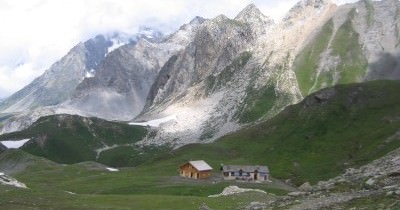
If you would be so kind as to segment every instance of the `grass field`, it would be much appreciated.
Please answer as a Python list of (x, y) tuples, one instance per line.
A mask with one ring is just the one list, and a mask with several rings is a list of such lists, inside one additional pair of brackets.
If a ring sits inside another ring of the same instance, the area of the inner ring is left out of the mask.
[[(225, 187), (233, 184), (241, 187), (263, 189), (269, 192), (277, 194), (286, 194), (288, 187), (278, 181), (264, 184), (226, 182), (221, 180), (216, 172), (213, 179), (204, 181), (196, 181), (178, 177), (176, 173), (165, 175), (146, 173), (145, 167), (133, 168), (123, 168), (118, 172), (107, 171), (103, 165), (92, 162), (85, 162), (77, 164), (67, 165), (56, 164), (42, 158), (36, 157), (19, 150), (10, 150), (0, 154), (0, 168), (4, 168), (4, 162), (17, 168), (24, 164), (24, 170), (11, 174), (16, 178), (27, 185), (30, 189), (22, 189), (0, 185), (0, 207), (7, 209), (50, 209), (54, 208), (59, 209), (196, 209), (203, 204), (215, 209), (232, 209), (239, 206), (248, 204), (249, 200), (259, 200), (274, 199), (273, 195), (256, 193), (247, 193), (236, 196), (213, 198), (208, 198), (208, 195), (219, 194)], [(162, 170), (167, 168), (159, 168)]]

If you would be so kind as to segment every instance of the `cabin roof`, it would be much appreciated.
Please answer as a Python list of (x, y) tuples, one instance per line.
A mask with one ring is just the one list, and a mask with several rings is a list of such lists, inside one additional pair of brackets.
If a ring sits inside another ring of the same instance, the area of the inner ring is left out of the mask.
[(256, 166), (238, 165), (223, 165), (222, 168), (223, 171), (226, 172), (238, 171), (242, 170), (244, 172), (254, 172), (256, 170), (260, 173), (269, 173), (269, 170), (267, 166), (255, 165)]
[(189, 161), (188, 163), (190, 164), (199, 171), (207, 171), (212, 170), (212, 167), (209, 165), (203, 160), (198, 160), (194, 161)]

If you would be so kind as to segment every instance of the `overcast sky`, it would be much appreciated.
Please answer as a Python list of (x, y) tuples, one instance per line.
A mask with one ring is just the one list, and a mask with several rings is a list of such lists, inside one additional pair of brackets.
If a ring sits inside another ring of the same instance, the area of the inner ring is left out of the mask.
[[(232, 18), (248, 4), (255, 3), (265, 15), (272, 17), (278, 21), (298, 0), (165, 0), (0, 0), (0, 27), (2, 31), (0, 35), (0, 98), (6, 97), (28, 84), (36, 77), (42, 74), (53, 63), (62, 57), (75, 45), (81, 41), (84, 41), (100, 33), (110, 33), (114, 31), (121, 31), (127, 33), (135, 33), (139, 26), (146, 26), (155, 27), (166, 33), (170, 33), (181, 25), (189, 21), (195, 16), (201, 16), (207, 18), (212, 18), (220, 14), (224, 14)], [(356, 0), (338, 0), (343, 3)]]

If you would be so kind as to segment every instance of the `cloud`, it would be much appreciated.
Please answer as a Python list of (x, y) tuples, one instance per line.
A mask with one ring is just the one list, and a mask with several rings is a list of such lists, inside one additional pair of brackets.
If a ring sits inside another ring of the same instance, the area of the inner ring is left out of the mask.
[[(141, 25), (155, 27), (167, 33), (174, 31), (181, 25), (189, 21), (196, 15), (208, 18), (212, 18), (220, 14), (224, 14), (232, 18), (242, 9), (253, 1), (249, 0), (125, 0), (0, 0), (0, 27), (2, 31), (0, 35), (0, 98), (8, 96), (29, 83), (36, 77), (40, 75), (56, 61), (64, 55), (75, 45), (100, 33), (109, 33), (115, 31), (121, 31), (127, 33), (135, 33)], [(276, 19), (281, 17), (297, 0), (284, 0), (280, 1), (270, 0), (255, 0), (254, 3), (267, 15)]]

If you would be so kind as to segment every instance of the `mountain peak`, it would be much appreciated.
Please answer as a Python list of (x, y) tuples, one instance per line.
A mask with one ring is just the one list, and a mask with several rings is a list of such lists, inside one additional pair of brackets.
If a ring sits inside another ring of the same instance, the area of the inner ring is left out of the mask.
[(322, 7), (328, 4), (332, 3), (332, 1), (330, 0), (302, 0), (295, 4), (295, 6), (288, 12), (294, 11), (298, 11), (296, 10), (303, 9), (308, 7), (312, 7), (317, 9)]
[(206, 19), (202, 17), (198, 16), (194, 17), (189, 23), (191, 25), (199, 25), (203, 23)]
[(253, 11), (260, 12), (256, 5), (253, 3), (251, 3), (247, 5), (241, 12), (241, 13), (244, 12), (251, 12)]
[(256, 6), (255, 4), (251, 3), (242, 10), (235, 18), (235, 20), (243, 22), (254, 23), (258, 23), (260, 22), (266, 24), (264, 23), (272, 22), (272, 19), (271, 19), (263, 14)]
[(311, 9), (315, 10), (319, 10), (327, 5), (332, 4), (332, 1), (330, 0), (301, 0), (290, 9), (288, 13), (285, 17), (284, 20), (289, 20), (300, 15), (305, 15), (304, 12), (305, 11), (311, 8)]

